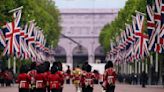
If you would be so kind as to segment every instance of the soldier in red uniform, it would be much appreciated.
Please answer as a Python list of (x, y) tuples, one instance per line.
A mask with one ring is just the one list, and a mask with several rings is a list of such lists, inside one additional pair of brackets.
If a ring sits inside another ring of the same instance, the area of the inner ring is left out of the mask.
[(114, 70), (112, 61), (108, 61), (106, 65), (105, 66), (105, 71), (103, 77), (103, 84), (102, 85), (106, 91), (107, 92), (114, 92), (115, 88), (115, 84), (116, 76), (115, 70)]
[(43, 73), (44, 69), (44, 66), (43, 65), (39, 65), (36, 69), (37, 71), (37, 75), (36, 73), (35, 79), (36, 83), (35, 81), (36, 88), (35, 92), (46, 92), (45, 85), (46, 87), (46, 81), (45, 77)]
[(27, 67), (26, 66), (22, 66), (20, 69), (20, 73), (17, 78), (16, 82), (19, 83), (19, 92), (29, 92), (29, 87), (31, 79), (29, 75), (27, 73)]
[(61, 83), (60, 87), (59, 92), (62, 92), (63, 88), (64, 80), (64, 72), (62, 70), (62, 63), (60, 62), (54, 62), (52, 67), (57, 67), (58, 70), (57, 73), (59, 75), (60, 79), (60, 83)]
[(28, 73), (29, 77), (30, 75), (31, 80), (30, 84), (31, 84), (30, 92), (35, 92), (35, 77), (37, 73), (36, 68), (36, 62), (33, 62), (30, 67), (30, 71)]
[(62, 64), (61, 62), (57, 62), (58, 70), (58, 72), (57, 72), (61, 79), (60, 78), (61, 85), (60, 92), (64, 91), (63, 90), (64, 80), (65, 75), (64, 77), (64, 73), (62, 69), (63, 69)]
[(88, 65), (90, 64), (86, 65), (86, 72), (82, 74), (81, 83), (82, 88), (82, 92), (93, 92), (94, 81), (94, 77), (95, 78), (93, 73), (91, 71), (92, 69), (90, 65)]
[(61, 80), (61, 79), (57, 72), (58, 72), (58, 68), (55, 66), (54, 65), (51, 69), (51, 73), (48, 77), (48, 84), (49, 82), (51, 92), (58, 92), (62, 91), (60, 90), (61, 86), (61, 82), (60, 84)]
[(94, 70), (93, 72), (95, 77), (94, 82), (94, 84), (98, 84), (99, 83), (100, 75), (98, 71), (99, 70)]
[(45, 62), (44, 65), (45, 69), (44, 70), (44, 75), (47, 83), (46, 84), (46, 88), (47, 92), (50, 92), (50, 89), (48, 81), (48, 76), (51, 74), (49, 70), (50, 66), (50, 63), (49, 62)]

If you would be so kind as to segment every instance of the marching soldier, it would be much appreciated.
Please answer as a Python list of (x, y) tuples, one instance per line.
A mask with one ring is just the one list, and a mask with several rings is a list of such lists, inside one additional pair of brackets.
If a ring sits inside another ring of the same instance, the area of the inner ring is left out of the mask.
[(52, 68), (51, 66), (51, 73), (48, 77), (48, 81), (50, 88), (51, 92), (60, 92), (61, 90), (60, 91), (61, 85), (61, 79), (57, 72), (58, 72), (58, 70), (57, 66), (53, 66)]
[(106, 65), (105, 66), (105, 71), (103, 77), (103, 85), (102, 83), (103, 88), (107, 91), (105, 92), (114, 92), (115, 88), (115, 84), (116, 76), (115, 70), (114, 70), (112, 61), (108, 61)]
[(33, 62), (30, 67), (30, 71), (28, 73), (29, 77), (30, 75), (31, 80), (30, 84), (31, 84), (30, 92), (35, 92), (35, 77), (37, 73), (36, 68), (36, 62)]
[(82, 74), (81, 83), (82, 88), (82, 92), (93, 92), (94, 81), (94, 77), (95, 78), (93, 73), (91, 71), (92, 69), (90, 65), (88, 65), (90, 64), (86, 65), (86, 72)]
[(46, 81), (45, 77), (43, 73), (44, 69), (44, 66), (43, 65), (39, 65), (36, 69), (37, 71), (37, 75), (36, 73), (35, 79), (36, 83), (35, 81), (36, 88), (35, 92), (46, 92), (46, 88), (45, 90), (46, 85)]
[(29, 75), (27, 73), (27, 67), (26, 66), (22, 66), (20, 69), (20, 73), (17, 78), (16, 82), (19, 83), (19, 92), (29, 92), (29, 91), (30, 85), (29, 87), (31, 80), (31, 79)]
[(81, 77), (82, 71), (79, 67), (78, 65), (74, 70), (73, 72), (73, 76), (72, 80), (74, 85), (75, 85), (76, 89), (76, 92), (79, 90)]
[(95, 77), (94, 82), (94, 84), (98, 84), (99, 83), (100, 75), (98, 71), (99, 70), (94, 70), (93, 72)]
[(58, 72), (57, 72), (59, 75), (61, 79), (60, 78), (61, 85), (60, 92), (64, 91), (63, 90), (64, 80), (65, 75), (64, 77), (64, 73), (62, 69), (63, 69), (62, 64), (61, 62), (57, 62), (58, 70)]
[(70, 84), (71, 74), (70, 66), (67, 66), (68, 68), (65, 73), (66, 79), (66, 84)]
[(50, 63), (49, 62), (45, 62), (44, 65), (45, 69), (44, 70), (44, 75), (47, 83), (46, 84), (46, 88), (47, 92), (50, 92), (50, 89), (48, 81), (48, 76), (51, 74), (49, 70), (50, 66)]
[(60, 83), (61, 83), (60, 87), (59, 92), (62, 92), (64, 83), (64, 72), (62, 70), (62, 63), (60, 62), (54, 62), (52, 67), (57, 67), (58, 70), (57, 73), (60, 77)]

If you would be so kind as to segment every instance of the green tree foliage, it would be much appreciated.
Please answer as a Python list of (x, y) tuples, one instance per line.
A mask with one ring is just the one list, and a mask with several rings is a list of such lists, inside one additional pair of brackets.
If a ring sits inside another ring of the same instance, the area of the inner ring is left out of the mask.
[(0, 0), (0, 27), (2, 27), (3, 26), (5, 22), (13, 20), (12, 19), (12, 13), (8, 13), (8, 11), (18, 7), (23, 6), (21, 22), (22, 28), (23, 26), (23, 25), (29, 21), (33, 20), (34, 19), (37, 24), (43, 31), (46, 37), (48, 44), (52, 46), (56, 46), (56, 45), (58, 41), (59, 36), (61, 28), (59, 25), (60, 17), (59, 17), (60, 15), (58, 10), (56, 6), (55, 7), (55, 2), (52, 0)]
[[(125, 7), (118, 12), (118, 15), (115, 20), (110, 23), (112, 24), (109, 24), (105, 25), (100, 34), (99, 40), (102, 46), (104, 47), (105, 51), (109, 51), (110, 47), (110, 42), (111, 40), (115, 41), (116, 36), (119, 35), (120, 35), (121, 31), (120, 29), (123, 29), (124, 31), (125, 27), (125, 23), (132, 24), (132, 18), (131, 16), (136, 14), (135, 12), (136, 10), (141, 12), (146, 13), (146, 4), (147, 4), (146, 0), (128, 0), (126, 3)], [(145, 25), (146, 25), (146, 21), (145, 20)], [(145, 27), (144, 25), (145, 29), (146, 29), (146, 26)]]

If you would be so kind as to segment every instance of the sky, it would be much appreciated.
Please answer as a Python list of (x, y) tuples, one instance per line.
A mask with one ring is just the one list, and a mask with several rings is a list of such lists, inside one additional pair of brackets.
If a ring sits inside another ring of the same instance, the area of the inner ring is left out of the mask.
[(59, 9), (68, 8), (123, 8), (125, 6), (125, 2), (128, 0), (54, 0), (56, 5)]

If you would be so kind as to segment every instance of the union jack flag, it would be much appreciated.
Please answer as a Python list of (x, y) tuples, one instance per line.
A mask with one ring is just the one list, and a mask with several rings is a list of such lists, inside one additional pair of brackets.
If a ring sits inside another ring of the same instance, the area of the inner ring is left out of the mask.
[(136, 26), (134, 27), (136, 27), (134, 31), (135, 33), (136, 41), (139, 41), (135, 43), (137, 45), (135, 49), (135, 50), (139, 50), (139, 53), (137, 54), (141, 55), (139, 56), (143, 58), (146, 52), (146, 55), (149, 55), (148, 46), (148, 36), (142, 32), (143, 30), (144, 17), (145, 16), (139, 13), (137, 13), (136, 16)]
[(5, 33), (6, 41), (6, 46), (3, 52), (3, 55), (11, 55), (18, 56), (18, 53), (20, 53), (20, 45), (19, 41), (20, 33), (20, 27), (19, 27), (21, 16), (22, 11), (21, 9), (17, 9), (15, 12), (14, 10), (13, 17), (14, 18), (12, 22), (8, 23), (6, 23)]
[(37, 56), (36, 58), (35, 44), (35, 32), (34, 28), (35, 24), (34, 21), (30, 21), (30, 24), (28, 30), (28, 36), (27, 40), (28, 42), (28, 46), (29, 48), (28, 49), (30, 53), (31, 56), (29, 56), (33, 59), (31, 60), (36, 60)]
[(27, 36), (28, 24), (25, 25), (23, 30), (21, 30), (20, 35), (20, 57), (23, 59), (29, 59), (29, 54), (30, 56), (28, 49), (27, 43), (26, 42)]
[(149, 50), (154, 51), (160, 53), (164, 53), (164, 48), (163, 44), (164, 40), (164, 30), (163, 32), (164, 26), (164, 17), (163, 10), (164, 12), (163, 4), (164, 0), (155, 0), (154, 9), (153, 6), (147, 5), (147, 9), (148, 21), (148, 32), (150, 40), (149, 43)]
[(3, 30), (0, 29), (0, 42), (1, 46), (5, 47), (6, 45), (6, 40), (4, 35)]

